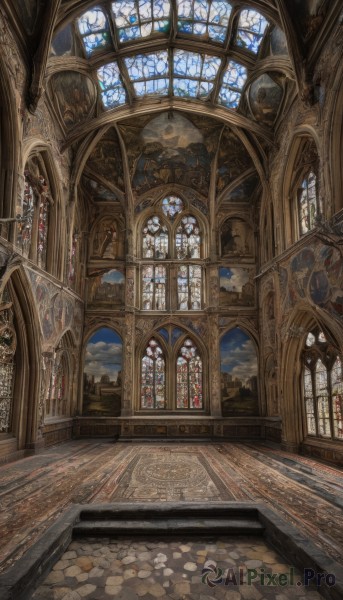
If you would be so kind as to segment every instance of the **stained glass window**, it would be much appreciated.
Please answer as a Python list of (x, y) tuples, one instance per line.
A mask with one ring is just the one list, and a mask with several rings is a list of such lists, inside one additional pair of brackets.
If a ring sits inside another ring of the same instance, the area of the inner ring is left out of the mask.
[(333, 417), (334, 433), (334, 437), (338, 439), (343, 439), (343, 374), (342, 361), (338, 356), (332, 368), (331, 375), (332, 398), (333, 410)]
[(247, 71), (244, 66), (230, 59), (224, 73), (221, 86), (218, 97), (218, 102), (229, 108), (233, 109), (238, 107), (240, 101), (242, 90), (245, 84), (247, 77)]
[(177, 360), (177, 409), (201, 409), (203, 405), (202, 378), (202, 362), (197, 349), (192, 340), (186, 338), (179, 352)]
[(143, 258), (166, 259), (168, 252), (168, 231), (166, 226), (162, 224), (158, 216), (152, 216), (146, 223), (143, 229), (143, 252), (142, 254)]
[(178, 213), (182, 212), (184, 206), (182, 200), (175, 196), (168, 196), (162, 200), (162, 210), (166, 217), (167, 217), (172, 221)]
[(216, 42), (224, 43), (226, 37), (229, 20), (232, 8), (230, 4), (224, 0), (177, 0), (178, 20), (178, 31), (181, 33), (202, 36), (206, 39), (208, 38)]
[(199, 225), (195, 217), (191, 216), (184, 216), (176, 230), (176, 255), (178, 259), (193, 258), (200, 258), (201, 240)]
[(266, 29), (268, 25), (268, 21), (259, 13), (251, 9), (241, 10), (239, 20), (236, 41), (237, 45), (257, 54)]
[(118, 33), (119, 41), (123, 43), (135, 39), (149, 36), (154, 33), (164, 33), (169, 31), (170, 27), (170, 2), (167, 0), (119, 0), (112, 3), (112, 9)]
[(13, 325), (13, 313), (12, 308), (8, 308), (0, 312), (0, 401), (0, 433), (7, 433), (11, 430), (11, 426), (13, 407), (14, 380), (15, 370), (14, 356), (16, 348), (16, 337)]
[(178, 310), (194, 310), (201, 309), (201, 298), (202, 276), (201, 267), (196, 265), (181, 265), (178, 270), (178, 277), (177, 281), (178, 287)]
[(311, 170), (306, 176), (302, 182), (301, 188), (299, 192), (299, 202), (298, 200), (300, 225), (301, 235), (306, 233), (315, 227), (316, 219), (320, 211), (317, 189), (317, 179), (315, 173)]
[(146, 265), (142, 267), (142, 306), (144, 310), (166, 310), (166, 268), (161, 265)]
[(303, 356), (304, 362), (304, 390), (305, 410), (308, 434), (325, 438), (343, 439), (343, 375), (341, 358), (335, 355), (336, 351), (321, 331), (315, 330), (308, 335)]
[(161, 51), (151, 54), (145, 54), (126, 57), (124, 60), (129, 76), (133, 84), (134, 89), (137, 96), (142, 96), (151, 94), (162, 95), (168, 94), (169, 86), (169, 70), (168, 55), (167, 51)]
[(39, 178), (41, 186), (41, 190), (39, 207), (38, 226), (37, 251), (37, 261), (38, 265), (42, 268), (46, 268), (47, 247), (48, 235), (49, 213), (49, 209), (48, 188), (47, 184), (42, 175)]
[(89, 56), (98, 50), (110, 47), (111, 45), (108, 23), (105, 13), (99, 8), (92, 8), (92, 9), (83, 14), (78, 20), (78, 26), (80, 34), (81, 34), (86, 53)]
[(126, 93), (121, 81), (120, 71), (116, 62), (107, 64), (98, 69), (97, 74), (101, 92), (101, 97), (105, 108), (112, 108), (126, 103)]
[(221, 59), (215, 56), (203, 55), (196, 53), (183, 50), (174, 50), (174, 67), (173, 90), (175, 96), (188, 97), (207, 97), (213, 88), (215, 78), (221, 63)]
[(17, 236), (17, 245), (25, 256), (29, 255), (31, 244), (32, 232), (34, 213), (34, 191), (30, 182), (29, 173), (25, 172), (25, 183), (22, 207), (22, 221), (18, 223)]
[(141, 409), (164, 409), (166, 401), (165, 384), (166, 375), (165, 370), (165, 361), (163, 352), (159, 344), (155, 339), (151, 339), (148, 344), (142, 359), (141, 374)]

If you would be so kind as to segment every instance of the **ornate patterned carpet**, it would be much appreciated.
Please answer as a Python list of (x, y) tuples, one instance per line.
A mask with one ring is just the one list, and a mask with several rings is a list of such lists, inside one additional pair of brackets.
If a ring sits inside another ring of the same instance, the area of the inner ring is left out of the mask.
[(239, 500), (264, 502), (278, 512), (336, 560), (343, 563), (343, 471), (306, 458), (282, 452), (269, 445), (232, 443), (208, 444), (144, 444), (112, 443), (104, 441), (75, 441), (45, 451), (40, 454), (0, 467), (0, 520), (1, 526), (0, 571), (7, 570), (72, 503), (130, 502), (195, 501), (222, 501)]

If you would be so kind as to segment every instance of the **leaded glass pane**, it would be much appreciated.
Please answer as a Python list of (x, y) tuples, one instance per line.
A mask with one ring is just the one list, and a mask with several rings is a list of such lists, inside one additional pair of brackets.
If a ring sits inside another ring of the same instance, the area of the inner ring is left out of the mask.
[(126, 94), (120, 78), (120, 72), (117, 63), (113, 62), (105, 65), (98, 69), (97, 74), (101, 92), (102, 101), (105, 108), (112, 108), (126, 103)]
[(181, 50), (174, 50), (174, 77), (173, 88), (175, 96), (198, 97), (203, 97), (208, 95), (211, 91), (213, 87), (214, 81), (221, 63), (221, 59), (217, 57), (205, 55), (205, 56), (192, 52)]
[(203, 406), (202, 379), (202, 362), (196, 347), (190, 339), (186, 339), (180, 350), (177, 360), (177, 409), (201, 409)]
[(331, 375), (332, 399), (333, 416), (334, 432), (334, 437), (338, 439), (343, 439), (343, 374), (342, 361), (338, 356), (332, 368)]
[(166, 268), (161, 265), (145, 265), (142, 269), (142, 304), (143, 310), (166, 310)]
[(177, 0), (178, 20), (178, 31), (181, 33), (208, 37), (212, 40), (218, 42), (223, 43), (226, 39), (228, 24), (232, 8), (230, 4), (224, 0), (216, 0), (212, 1), (202, 0)]
[[(37, 261), (38, 265), (42, 268), (46, 267), (47, 248), (48, 234), (49, 210), (49, 202), (47, 197), (43, 191), (40, 196), (38, 226), (37, 251)], [(43, 177), (39, 177), (44, 188), (47, 187)]]
[(301, 235), (306, 233), (315, 227), (316, 218), (318, 215), (317, 188), (316, 176), (313, 171), (310, 171), (302, 183), (302, 186), (299, 195), (299, 214)]
[(89, 57), (96, 50), (109, 47), (111, 44), (107, 19), (103, 11), (99, 8), (93, 8), (82, 15), (78, 20), (78, 25), (86, 53)]
[(146, 349), (145, 354), (142, 360), (141, 380), (141, 409), (161, 409), (165, 408), (165, 362), (162, 350), (156, 340), (151, 339)]
[(318, 360), (316, 366), (315, 380), (317, 401), (318, 423), (319, 436), (327, 437), (331, 437), (331, 432), (329, 408), (328, 387), (328, 377), (327, 370), (321, 360)]
[(161, 51), (153, 54), (135, 55), (124, 59), (128, 72), (130, 78), (133, 83), (136, 94), (140, 96), (151, 94), (164, 95), (168, 93), (169, 85), (169, 81), (168, 76), (169, 72), (168, 55), (167, 51)]
[(22, 208), (22, 221), (18, 223), (17, 245), (25, 256), (29, 255), (31, 243), (33, 222), (34, 210), (34, 192), (28, 178), (28, 172), (25, 175), (25, 183)]
[(248, 9), (248, 10), (241, 10), (238, 26), (236, 41), (237, 45), (257, 54), (267, 26), (268, 26), (268, 22), (261, 14), (256, 11)]
[(146, 223), (143, 229), (143, 253), (142, 251), (143, 258), (166, 259), (168, 252), (168, 231), (165, 225), (161, 224), (160, 220), (158, 216), (152, 216)]
[(191, 216), (184, 216), (176, 230), (176, 255), (178, 259), (191, 258), (200, 258), (201, 239), (199, 226), (195, 217)]
[(234, 61), (230, 60), (224, 73), (221, 86), (218, 97), (218, 102), (224, 105), (228, 108), (237, 108), (239, 104), (242, 90), (245, 84), (247, 77), (247, 71), (245, 67)]
[(309, 333), (306, 339), (306, 346), (311, 347), (315, 342), (315, 336), (311, 333)]
[(178, 310), (196, 310), (201, 308), (201, 294), (202, 274), (200, 266), (190, 265), (181, 265), (178, 270)]
[(169, 0), (119, 0), (112, 3), (112, 9), (118, 32), (119, 41), (123, 43), (137, 38), (146, 37), (154, 33), (163, 32), (168, 32), (170, 28), (170, 4)]
[(171, 196), (164, 198), (162, 201), (162, 210), (166, 217), (167, 217), (172, 221), (178, 213), (182, 212), (182, 211), (184, 207), (183, 203), (181, 199), (175, 196)]
[(307, 424), (307, 431), (309, 435), (316, 435), (316, 427), (314, 409), (313, 386), (312, 378), (312, 374), (309, 369), (305, 368), (304, 377), (304, 389), (305, 405)]

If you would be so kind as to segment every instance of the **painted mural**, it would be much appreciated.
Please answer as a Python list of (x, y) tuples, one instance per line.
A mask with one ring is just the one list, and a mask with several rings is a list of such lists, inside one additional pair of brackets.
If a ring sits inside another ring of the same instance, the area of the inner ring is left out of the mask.
[(120, 416), (121, 408), (122, 378), (122, 341), (119, 335), (109, 328), (100, 328), (89, 340), (86, 347), (83, 380), (83, 409), (82, 414), (86, 416)]
[(245, 147), (238, 137), (229, 128), (225, 128), (223, 133), (221, 139), (218, 157), (217, 178), (217, 192), (219, 193), (245, 171), (253, 167), (253, 162)]
[(247, 177), (236, 186), (231, 189), (223, 194), (222, 201), (231, 203), (246, 203), (250, 202), (259, 184), (259, 178), (257, 174), (252, 174)]
[(241, 219), (230, 218), (225, 221), (221, 229), (221, 255), (224, 256), (228, 255), (249, 256), (253, 256), (253, 232), (251, 227), (246, 222)]
[(20, 17), (21, 22), (24, 27), (26, 31), (29, 35), (33, 33), (36, 24), (42, 8), (44, 8), (44, 0), (14, 0), (15, 7)]
[(221, 392), (222, 412), (223, 416), (253, 416), (259, 414), (258, 397), (258, 383), (257, 376), (258, 370), (256, 350), (251, 339), (244, 331), (239, 328), (234, 328), (225, 334), (221, 339), (220, 346), (221, 368)]
[(90, 254), (92, 258), (111, 259), (115, 259), (118, 255), (118, 234), (116, 222), (111, 218), (107, 218), (101, 220), (98, 224), (93, 236), (93, 245)]
[(282, 82), (282, 78), (273, 74), (273, 79), (269, 74), (264, 73), (251, 84), (249, 91), (249, 100), (251, 112), (256, 120), (261, 123), (271, 126), (274, 122), (277, 116), (283, 96)]
[(125, 283), (125, 279), (124, 275), (120, 270), (114, 269), (110, 270), (102, 269), (91, 270), (89, 274), (88, 287), (88, 307), (98, 308), (99, 306), (110, 308), (120, 307), (124, 305)]
[(254, 306), (255, 302), (255, 288), (253, 279), (254, 277), (254, 270), (252, 269), (240, 267), (221, 267), (219, 270), (219, 281), (220, 285), (219, 302), (221, 306)]
[(49, 83), (51, 98), (66, 127), (70, 128), (90, 117), (93, 115), (97, 97), (96, 87), (90, 78), (80, 73), (72, 71), (66, 71), (52, 76)]
[(65, 291), (63, 291), (41, 275), (40, 275), (28, 269), (26, 271), (30, 280), (38, 316), (40, 321), (44, 346), (54, 345), (56, 340), (60, 339), (65, 331), (69, 329), (73, 331), (76, 341), (80, 341), (82, 332), (83, 320), (83, 304)]
[(86, 193), (92, 200), (100, 202), (118, 202), (118, 195), (114, 192), (100, 183), (89, 177), (83, 175), (82, 180), (82, 186)]
[(114, 128), (110, 128), (99, 141), (91, 153), (85, 166), (85, 174), (91, 178), (95, 176), (95, 180), (101, 178), (104, 182), (108, 182), (110, 186), (114, 186), (123, 192), (124, 187), (124, 182), (122, 158), (118, 137), (118, 136)]
[(305, 299), (338, 317), (342, 317), (343, 313), (343, 262), (340, 250), (332, 246), (324, 245), (318, 242), (311, 243), (311, 247), (303, 248), (291, 261), (288, 267), (281, 267), (279, 275), (281, 292), (284, 302), (283, 306), (286, 311), (295, 306), (297, 302)]
[(208, 194), (210, 175), (211, 161), (216, 150), (218, 125), (213, 122), (212, 128), (206, 127), (206, 135), (187, 118), (177, 113), (168, 112), (160, 115), (148, 121), (146, 119), (142, 120), (135, 127), (130, 124), (124, 124), (120, 126), (123, 136), (126, 141), (133, 188), (140, 195), (153, 187), (171, 183), (183, 185), (197, 190), (204, 195)]

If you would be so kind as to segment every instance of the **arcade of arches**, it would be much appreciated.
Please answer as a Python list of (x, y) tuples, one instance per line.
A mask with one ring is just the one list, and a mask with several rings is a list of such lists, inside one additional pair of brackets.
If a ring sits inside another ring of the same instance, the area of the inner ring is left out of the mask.
[(343, 147), (343, 17), (341, 0), (253, 0), (156, 1), (2, 0), (0, 12), (0, 460), (6, 462), (72, 439), (171, 440), (270, 443), (285, 451), (343, 464)]

